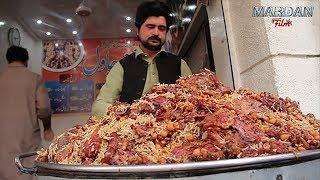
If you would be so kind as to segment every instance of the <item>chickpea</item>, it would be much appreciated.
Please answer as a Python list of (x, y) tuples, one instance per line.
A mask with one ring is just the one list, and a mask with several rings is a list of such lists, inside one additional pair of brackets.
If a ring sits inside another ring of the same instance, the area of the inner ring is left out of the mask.
[(157, 134), (156, 133), (152, 133), (151, 135), (151, 139), (156, 140), (157, 138)]
[(122, 145), (121, 149), (125, 150), (127, 148), (128, 144), (127, 140), (126, 142), (125, 140), (122, 144)]
[(315, 140), (320, 140), (320, 135), (317, 135), (315, 136), (314, 137)]
[(262, 129), (262, 131), (266, 132), (270, 130), (270, 127), (268, 126), (263, 126)]
[(175, 130), (176, 129), (180, 129), (180, 126), (178, 122), (175, 122), (174, 125)]
[(169, 131), (173, 131), (175, 128), (173, 123), (171, 122), (170, 121), (167, 125), (167, 130)]
[(201, 148), (200, 151), (201, 153), (205, 158), (208, 154), (208, 150), (205, 148)]
[(192, 155), (198, 157), (201, 156), (201, 150), (198, 148), (194, 150), (192, 154), (194, 154)]
[(252, 118), (258, 118), (257, 113), (253, 112), (249, 114)]
[(300, 151), (305, 151), (306, 149), (305, 148), (300, 146), (301, 147), (296, 148)]
[(254, 99), (259, 100), (262, 98), (258, 95), (252, 95)]
[(162, 156), (159, 160), (160, 165), (161, 164), (165, 164), (166, 163), (166, 159), (163, 157)]
[(292, 107), (288, 107), (290, 108), (287, 108), (287, 110), (289, 113), (294, 111)]
[(187, 134), (185, 138), (186, 138), (187, 141), (194, 141), (195, 139), (195, 137), (191, 134)]
[(178, 108), (179, 106), (180, 108), (185, 106), (185, 103), (181, 102), (178, 102), (177, 104)]
[(289, 139), (290, 135), (288, 134), (282, 134), (281, 133), (280, 138), (282, 141), (287, 141)]
[(292, 115), (298, 115), (299, 112), (298, 111), (294, 111), (293, 110)]
[(160, 132), (160, 135), (163, 137), (167, 137), (168, 133), (168, 131), (166, 130), (164, 130)]
[(164, 147), (165, 146), (167, 142), (164, 140), (162, 140), (161, 143)]
[(259, 119), (263, 117), (258, 113), (254, 112), (253, 112), (249, 115), (252, 115), (250, 116), (256, 119)]
[(272, 124), (274, 124), (278, 121), (274, 118), (273, 117), (266, 119), (267, 121), (268, 122)]
[(157, 149), (161, 149), (162, 148), (160, 144), (156, 143), (158, 144), (155, 144), (156, 148)]
[(312, 135), (314, 137), (319, 136), (319, 133), (316, 131), (313, 130), (309, 131), (310, 135)]

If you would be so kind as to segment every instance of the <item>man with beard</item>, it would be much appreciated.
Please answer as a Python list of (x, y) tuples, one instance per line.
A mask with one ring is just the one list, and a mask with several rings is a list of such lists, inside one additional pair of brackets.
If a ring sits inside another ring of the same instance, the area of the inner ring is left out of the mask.
[(114, 65), (107, 76), (106, 81), (93, 105), (92, 111), (93, 115), (103, 115), (106, 111), (107, 107), (117, 100), (123, 102), (131, 103), (135, 100), (140, 98), (144, 94), (148, 92), (153, 85), (158, 83), (173, 84), (180, 76), (184, 77), (190, 75), (191, 71), (185, 61), (180, 59), (176, 56), (161, 49), (164, 44), (166, 39), (166, 35), (172, 22), (170, 15), (170, 8), (165, 3), (158, 1), (147, 1), (149, 2), (144, 2), (137, 8), (135, 24), (137, 28), (137, 35), (140, 41), (140, 45), (136, 48), (135, 52), (125, 57)]

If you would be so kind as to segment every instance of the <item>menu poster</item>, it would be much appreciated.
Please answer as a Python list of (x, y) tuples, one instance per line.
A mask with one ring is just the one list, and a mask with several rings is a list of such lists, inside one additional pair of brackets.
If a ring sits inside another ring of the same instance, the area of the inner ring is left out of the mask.
[(68, 90), (69, 92), (68, 84), (60, 84), (59, 81), (49, 81), (51, 82), (46, 82), (46, 84), (45, 84), (48, 90), (48, 94), (50, 99), (51, 107), (53, 113), (60, 113), (67, 112), (69, 111), (68, 98), (69, 100), (68, 94), (69, 96)]
[(91, 107), (94, 99), (94, 84), (92, 80), (81, 80), (80, 83), (74, 84), (70, 84), (69, 99), (69, 108), (70, 112), (89, 112), (91, 111)]
[(46, 82), (46, 87), (48, 88), (49, 92), (49, 96), (53, 113), (79, 112), (89, 112), (91, 111), (91, 107), (94, 100), (94, 82), (91, 80), (82, 80), (78, 82), (80, 83), (66, 84), (62, 84), (58, 81), (54, 81)]

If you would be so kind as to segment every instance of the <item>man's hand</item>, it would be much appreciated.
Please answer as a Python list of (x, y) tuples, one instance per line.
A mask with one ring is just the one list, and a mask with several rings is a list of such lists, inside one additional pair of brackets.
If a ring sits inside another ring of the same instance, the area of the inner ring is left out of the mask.
[(44, 139), (47, 141), (52, 141), (54, 137), (54, 133), (50, 127), (49, 129), (45, 130), (44, 131)]

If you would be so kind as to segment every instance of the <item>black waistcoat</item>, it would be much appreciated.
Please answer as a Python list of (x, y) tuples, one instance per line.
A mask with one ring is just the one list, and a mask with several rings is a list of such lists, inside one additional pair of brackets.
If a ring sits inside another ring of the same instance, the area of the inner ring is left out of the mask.
[[(135, 100), (140, 98), (143, 92), (147, 74), (148, 66), (148, 62), (144, 60), (139, 56), (135, 59), (135, 52), (123, 58), (120, 62), (124, 70), (123, 83), (122, 90), (119, 101), (124, 102), (132, 103), (134, 99)], [(181, 59), (174, 55), (166, 52), (161, 52), (158, 57), (155, 58), (156, 66), (158, 71), (159, 77), (159, 83), (171, 84), (175, 83), (177, 79), (181, 76)]]

